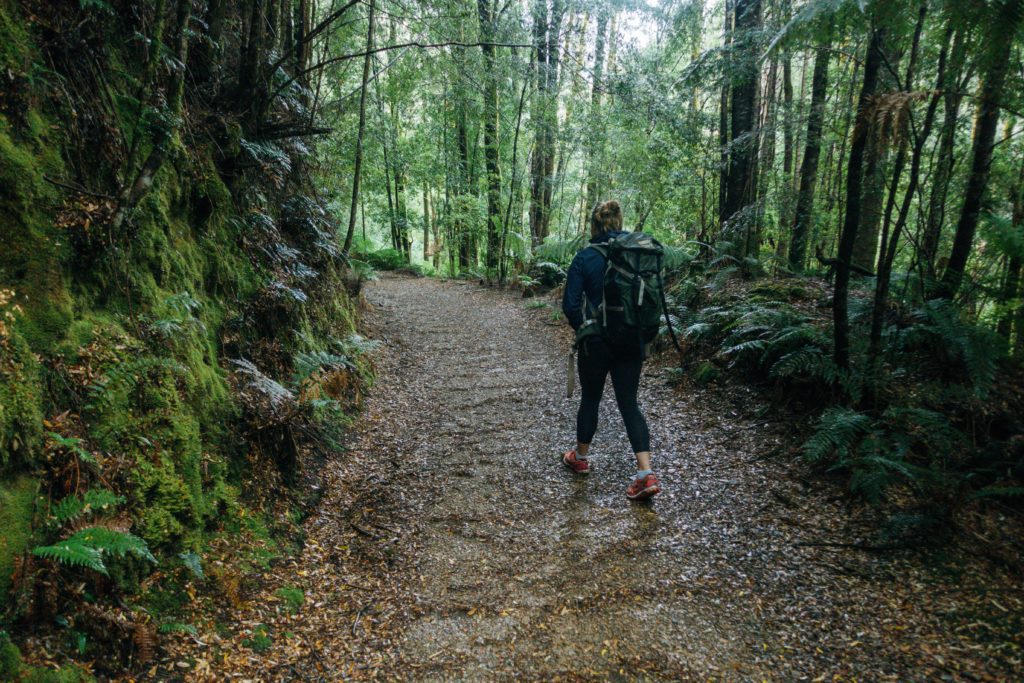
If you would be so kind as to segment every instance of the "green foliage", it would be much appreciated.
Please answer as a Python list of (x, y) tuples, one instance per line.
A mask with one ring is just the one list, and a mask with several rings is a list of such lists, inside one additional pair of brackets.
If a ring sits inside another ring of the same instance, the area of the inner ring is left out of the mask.
[(23, 662), (20, 651), (11, 641), (6, 632), (0, 630), (0, 680), (21, 683), (92, 683), (95, 679), (79, 667), (73, 665), (54, 669), (43, 667), (29, 666)]
[(535, 259), (540, 263), (546, 262), (563, 267), (567, 267), (576, 253), (586, 246), (588, 240), (583, 234), (564, 240), (550, 238), (537, 247), (534, 253)]
[(959, 475), (947, 467), (949, 459), (966, 445), (964, 435), (952, 427), (946, 417), (938, 413), (920, 408), (893, 407), (876, 417), (844, 407), (834, 407), (825, 411), (819, 420), (814, 433), (803, 446), (803, 456), (813, 463), (828, 463), (831, 470), (848, 472), (850, 490), (872, 501), (880, 500), (890, 486), (902, 483), (930, 493), (933, 499), (959, 485)]
[(39, 487), (39, 480), (32, 476), (22, 475), (12, 479), (0, 479), (0, 595), (7, 595), (16, 559), (27, 549), (31, 537), (36, 508), (36, 499)]
[(94, 467), (98, 467), (98, 462), (93, 454), (82, 446), (83, 440), (75, 437), (63, 437), (62, 435), (52, 432), (48, 432), (47, 435), (57, 448), (65, 450), (74, 456), (83, 463), (90, 465)]
[(23, 338), (16, 331), (10, 338), (0, 337), (0, 471), (13, 464), (33, 462), (41, 449), (43, 441), (41, 367)]
[(194, 636), (198, 634), (197, 628), (192, 624), (177, 622), (167, 622), (162, 624), (158, 628), (158, 632), (162, 634), (171, 634), (182, 633)]
[(305, 594), (302, 588), (291, 586), (287, 586), (279, 589), (275, 592), (275, 596), (281, 599), (289, 613), (296, 614), (300, 611), (305, 602)]
[(191, 552), (186, 552), (178, 554), (178, 556), (184, 566), (192, 573), (194, 577), (201, 580), (205, 578), (205, 575), (203, 570), (201, 557), (197, 553)]
[(709, 384), (715, 380), (720, 376), (720, 369), (712, 363), (708, 362), (701, 362), (693, 371), (693, 378), (695, 383), (699, 386), (703, 386)]
[(101, 527), (90, 527), (79, 531), (63, 541), (47, 546), (40, 546), (33, 549), (33, 554), (73, 567), (84, 567), (107, 575), (107, 569), (103, 558), (108, 555), (119, 559), (130, 555), (156, 564), (155, 559), (144, 540), (130, 533)]
[(382, 271), (393, 271), (407, 266), (408, 265), (403, 254), (392, 248), (386, 248), (378, 251), (366, 253), (362, 255), (362, 259), (374, 269)]
[(59, 525), (70, 522), (91, 514), (108, 512), (126, 502), (126, 498), (106, 489), (91, 489), (80, 495), (69, 495), (62, 499), (50, 509), (50, 517), (53, 524)]
[(891, 332), (899, 349), (914, 352), (926, 351), (939, 368), (959, 374), (955, 379), (966, 379), (979, 399), (986, 397), (999, 373), (1000, 366), (1007, 356), (1006, 340), (992, 330), (965, 321), (962, 312), (950, 301), (938, 299), (926, 302), (913, 313), (914, 323), (906, 327)]
[(258, 653), (266, 652), (273, 644), (273, 639), (269, 632), (268, 626), (263, 625), (257, 625), (252, 631), (250, 636), (242, 640), (242, 645), (249, 648)]

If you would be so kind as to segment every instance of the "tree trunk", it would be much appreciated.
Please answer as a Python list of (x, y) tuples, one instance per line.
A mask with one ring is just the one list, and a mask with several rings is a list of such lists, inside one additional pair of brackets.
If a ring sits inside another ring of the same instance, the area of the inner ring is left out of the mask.
[(430, 214), (429, 191), (429, 187), (425, 185), (423, 189), (423, 221), (422, 256), (425, 263), (428, 261), (430, 254)]
[[(1021, 254), (1017, 253), (1010, 256), (1007, 265), (1007, 272), (1001, 292), (1000, 301), (1007, 309), (1001, 317), (997, 326), (997, 331), (1009, 340), (1016, 326), (1017, 348), (1021, 349), (1021, 336), (1024, 332), (1021, 326), (1024, 307), (1020, 306), (1018, 299), (1021, 295), (1020, 287), (1022, 266)], [(1022, 161), (1017, 177), (1009, 192), (1012, 209), (1011, 223), (1017, 231), (1024, 230), (1024, 175), (1024, 161)]]
[(1002, 0), (991, 7), (991, 27), (986, 36), (986, 48), (982, 57), (984, 66), (974, 133), (971, 170), (949, 260), (937, 293), (944, 298), (953, 298), (960, 288), (971, 251), (989, 176), (1000, 105), (1007, 73), (1010, 66), (1013, 42), (1024, 13), (1024, 0)]
[(954, 35), (949, 67), (939, 85), (943, 96), (944, 114), (932, 176), (927, 215), (921, 247), (921, 276), (934, 281), (936, 276), (935, 265), (945, 217), (945, 208), (955, 156), (955, 146), (960, 104), (963, 98), (958, 85), (966, 54), (966, 42), (963, 29), (958, 29)]
[(531, 178), (529, 220), (532, 242), (534, 247), (542, 244), (546, 236), (543, 232), (543, 212), (542, 199), (545, 180), (543, 174), (545, 154), (544, 150), (545, 138), (544, 129), (546, 125), (546, 96), (548, 76), (547, 39), (548, 28), (547, 0), (535, 0), (533, 11), (534, 72), (536, 83), (536, 90), (530, 117), (534, 120), (535, 134), (534, 148), (530, 158), (530, 172)]
[(484, 59), (484, 146), (487, 182), (487, 239), (486, 266), (490, 269), (497, 269), (500, 253), (499, 227), (501, 222), (501, 184), (499, 136), (499, 99), (494, 46), (486, 43), (493, 43), (496, 36), (495, 23), (495, 9), (492, 5), (492, 0), (478, 0), (478, 9), (481, 41), (485, 43), (481, 48)]
[[(791, 54), (788, 48), (782, 55), (783, 78), (783, 187), (793, 182), (794, 154), (794, 134), (793, 95)], [(790, 223), (793, 207), (789, 193), (783, 193), (782, 211), (780, 221), (784, 226)], [(781, 22), (783, 26), (789, 20), (792, 11), (791, 0), (783, 0)], [(784, 244), (784, 240), (780, 237), (780, 245)], [(813, 87), (812, 89), (812, 112), (813, 108)]]
[[(908, 182), (895, 226), (889, 235), (889, 225), (907, 149), (907, 137), (901, 142), (891, 186), (889, 204), (886, 210), (880, 254), (877, 269), (868, 354), (871, 363), (877, 367), (881, 354), (882, 332), (892, 270), (900, 238), (908, 220), (912, 201), (915, 195), (919, 181), (924, 147), (930, 135), (937, 110), (939, 94), (937, 90), (930, 100), (922, 127), (917, 131), (912, 152)], [(923, 2), (920, 8), (904, 85), (906, 91), (912, 92), (919, 45), (927, 10), (927, 3)], [(938, 79), (942, 79), (947, 53), (948, 40), (945, 40), (940, 53), (937, 67)], [(869, 373), (872, 379), (877, 378), (877, 369)]]
[(594, 65), (592, 71), (593, 77), (590, 112), (590, 127), (585, 141), (587, 152), (586, 172), (587, 176), (585, 195), (585, 211), (589, 212), (596, 203), (601, 189), (600, 170), (595, 164), (595, 160), (599, 159), (598, 149), (603, 141), (603, 128), (600, 108), (607, 28), (609, 19), (609, 8), (603, 3), (599, 10), (596, 29)]
[(734, 61), (731, 94), (731, 127), (729, 165), (724, 211), (722, 220), (728, 240), (733, 243), (733, 255), (741, 259), (746, 256), (747, 236), (755, 226), (748, 210), (756, 199), (755, 177), (757, 154), (755, 127), (759, 75), (757, 35), (761, 27), (761, 0), (736, 0), (734, 42), (740, 42), (739, 57)]
[(251, 11), (249, 15), (248, 32), (243, 53), (243, 58), (239, 68), (238, 102), (248, 113), (248, 125), (253, 129), (256, 123), (252, 118), (259, 108), (258, 102), (261, 98), (257, 92), (257, 86), (260, 80), (261, 63), (263, 48), (263, 41), (265, 20), (264, 16), (265, 0), (251, 0)]
[(174, 71), (166, 90), (168, 103), (168, 121), (157, 135), (151, 151), (134, 176), (133, 182), (124, 188), (119, 195), (118, 207), (110, 219), (111, 233), (118, 232), (128, 214), (150, 190), (156, 177), (166, 158), (183, 116), (183, 96), (189, 45), (188, 38), (192, 7), (191, 0), (178, 0), (175, 17), (175, 57), (183, 67)]
[(872, 31), (865, 61), (863, 83), (858, 101), (856, 118), (852, 135), (846, 185), (846, 214), (838, 248), (833, 301), (834, 336), (834, 356), (836, 365), (844, 371), (849, 369), (849, 339), (848, 290), (851, 260), (860, 220), (860, 214), (864, 156), (870, 124), (870, 101), (877, 87), (879, 69), (883, 59), (885, 32), (883, 28), (875, 27)]
[[(720, 228), (724, 228), (723, 221), (726, 214), (726, 199), (728, 184), (729, 156), (729, 106), (730, 84), (728, 80), (723, 79), (720, 96), (718, 138), (720, 151), (719, 160), (719, 177), (718, 210)], [(722, 39), (723, 47), (728, 58), (732, 36), (732, 10), (734, 0), (726, 0), (724, 6), (723, 35)], [(727, 63), (725, 68), (729, 69), (731, 65)]]
[(205, 22), (207, 26), (207, 39), (200, 42), (196, 51), (193, 70), (194, 76), (198, 82), (207, 82), (212, 79), (223, 50), (222, 45), (226, 11), (226, 0), (208, 0), (205, 18)]
[(831, 46), (827, 36), (825, 41), (816, 53), (812, 81), (810, 110), (808, 120), (805, 148), (800, 171), (800, 182), (789, 254), (789, 266), (792, 271), (801, 273), (806, 256), (807, 239), (813, 220), (814, 199), (821, 145), (821, 137), (828, 84), (828, 68)]
[(860, 222), (850, 261), (864, 271), (873, 272), (877, 253), (883, 201), (885, 197), (885, 176), (887, 151), (878, 131), (872, 126), (868, 126), (862, 185), (862, 197), (859, 211)]
[(546, 88), (548, 104), (544, 107), (549, 119), (544, 130), (545, 136), (544, 179), (542, 201), (542, 234), (546, 237), (550, 232), (552, 201), (556, 178), (555, 171), (556, 143), (559, 128), (558, 111), (559, 107), (560, 75), (559, 69), (561, 52), (560, 41), (561, 26), (565, 7), (564, 0), (553, 0), (550, 25), (548, 32), (547, 64), (548, 80)]
[(366, 102), (372, 56), (369, 51), (373, 50), (375, 14), (375, 0), (370, 0), (368, 8), (368, 22), (366, 48), (367, 53), (364, 58), (362, 74), (359, 107), (359, 116), (353, 174), (353, 184), (348, 225), (342, 253), (347, 255), (351, 248), (355, 229), (357, 209), (358, 205), (363, 155), (363, 141), (365, 132), (366, 114)]

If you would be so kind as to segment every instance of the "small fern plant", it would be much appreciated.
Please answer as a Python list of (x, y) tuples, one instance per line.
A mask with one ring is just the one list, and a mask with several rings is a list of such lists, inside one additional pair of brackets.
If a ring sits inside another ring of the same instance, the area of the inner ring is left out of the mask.
[(51, 545), (35, 547), (32, 551), (34, 555), (57, 562), (66, 566), (87, 568), (105, 575), (109, 572), (104, 561), (108, 556), (123, 558), (130, 555), (155, 564), (156, 560), (144, 540), (130, 533), (100, 526), (84, 528), (67, 538)]
[(108, 516), (125, 503), (126, 498), (107, 489), (95, 488), (80, 494), (67, 495), (51, 507), (46, 524), (53, 530), (66, 529), (65, 534), (72, 532), (69, 536), (49, 545), (38, 546), (33, 549), (33, 554), (66, 566), (86, 568), (107, 575), (105, 559), (110, 556), (120, 559), (129, 555), (146, 561), (157, 563), (144, 540), (121, 528), (118, 520), (113, 520)]
[(104, 513), (109, 512), (125, 502), (126, 498), (106, 489), (92, 489), (81, 495), (71, 495), (67, 496), (54, 505), (50, 511), (50, 525), (59, 526), (77, 521), (82, 518), (97, 513)]

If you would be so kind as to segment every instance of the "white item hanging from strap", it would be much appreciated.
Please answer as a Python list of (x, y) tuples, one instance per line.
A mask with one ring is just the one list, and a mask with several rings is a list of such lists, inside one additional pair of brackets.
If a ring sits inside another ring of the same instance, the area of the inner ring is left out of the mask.
[(572, 348), (570, 348), (567, 358), (567, 398), (571, 398), (573, 394), (575, 385), (575, 371), (574, 352)]

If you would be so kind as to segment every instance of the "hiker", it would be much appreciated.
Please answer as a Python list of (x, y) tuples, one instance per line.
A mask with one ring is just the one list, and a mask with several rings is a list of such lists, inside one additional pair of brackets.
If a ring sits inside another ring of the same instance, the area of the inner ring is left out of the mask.
[(638, 336), (622, 338), (608, 332), (599, 322), (599, 307), (603, 306), (607, 259), (607, 246), (611, 240), (626, 237), (632, 234), (622, 231), (622, 213), (618, 202), (612, 200), (597, 204), (591, 212), (591, 243), (575, 256), (569, 268), (562, 304), (564, 315), (577, 334), (578, 371), (582, 397), (577, 415), (576, 447), (562, 455), (563, 463), (576, 474), (589, 474), (591, 467), (587, 458), (598, 421), (598, 411), (606, 378), (610, 374), (618, 408), (624, 422), (637, 463), (637, 471), (626, 492), (627, 497), (635, 501), (649, 498), (660, 492), (659, 481), (651, 469), (648, 426), (637, 402), (638, 388), (645, 351), (645, 341)]

